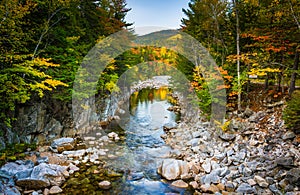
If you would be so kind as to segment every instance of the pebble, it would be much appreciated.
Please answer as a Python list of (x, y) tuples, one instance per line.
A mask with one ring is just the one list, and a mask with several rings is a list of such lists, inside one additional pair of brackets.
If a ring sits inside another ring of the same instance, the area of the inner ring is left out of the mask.
[(101, 189), (110, 189), (111, 187), (111, 182), (107, 181), (103, 181), (99, 183), (98, 184)]

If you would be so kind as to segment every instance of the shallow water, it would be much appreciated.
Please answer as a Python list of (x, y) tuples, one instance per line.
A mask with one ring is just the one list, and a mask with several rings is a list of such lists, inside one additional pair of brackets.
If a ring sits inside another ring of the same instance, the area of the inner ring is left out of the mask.
[[(157, 173), (157, 168), (163, 159), (168, 157), (172, 152), (171, 148), (164, 143), (160, 136), (164, 134), (163, 127), (166, 124), (175, 123), (180, 117), (166, 109), (173, 105), (167, 100), (171, 97), (167, 95), (171, 92), (168, 88), (161, 88), (159, 89), (144, 89), (133, 94), (130, 99), (130, 115), (125, 118), (121, 116), (122, 120), (122, 124), (109, 127), (105, 132), (101, 131), (101, 135), (96, 132), (91, 132), (87, 137), (95, 137), (95, 141), (89, 142), (89, 147), (93, 147), (105, 151), (106, 155), (100, 156), (100, 159), (106, 162), (105, 167), (109, 169), (124, 173), (122, 177), (113, 182), (113, 188), (107, 191), (103, 191), (104, 194), (116, 194), (125, 195), (129, 194), (142, 195), (185, 194), (192, 194), (192, 191), (173, 187)], [(121, 137), (121, 141), (115, 142), (109, 142), (102, 145), (100, 140), (105, 135), (110, 132), (116, 132)], [(99, 192), (97, 185), (94, 190)]]

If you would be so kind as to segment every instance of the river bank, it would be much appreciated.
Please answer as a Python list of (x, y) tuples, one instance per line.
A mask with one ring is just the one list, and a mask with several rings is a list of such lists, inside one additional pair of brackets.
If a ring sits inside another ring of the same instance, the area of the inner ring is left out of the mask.
[[(151, 194), (156, 194), (160, 189), (162, 194), (275, 194), (299, 194), (300, 168), (299, 136), (285, 129), (283, 120), (281, 119), (282, 103), (268, 104), (265, 109), (254, 112), (250, 108), (239, 114), (231, 113), (232, 117), (224, 129), (225, 133), (217, 134), (215, 129), (209, 123), (202, 120), (192, 121), (182, 118), (176, 123), (162, 123), (161, 118), (171, 118), (170, 116), (158, 118), (156, 122), (163, 124), (162, 128), (163, 132), (155, 134), (154, 138), (149, 136), (149, 132), (158, 132), (159, 126), (143, 130), (144, 135), (139, 132), (119, 130), (114, 127), (103, 129), (99, 123), (90, 128), (95, 130), (76, 138), (62, 138), (54, 140), (50, 146), (41, 146), (35, 151), (29, 151), (25, 160), (7, 163), (0, 170), (0, 191), (6, 194), (125, 194), (134, 190), (136, 194), (143, 194), (145, 190), (154, 189)], [(179, 104), (171, 107), (155, 107), (163, 114), (166, 110), (180, 112)], [(141, 117), (133, 126), (134, 131), (142, 129), (146, 118)], [(124, 118), (119, 111), (119, 117), (114, 116), (115, 121)], [(149, 82), (143, 86), (157, 86)], [(150, 140), (153, 145), (147, 146)], [(127, 152), (134, 149), (135, 153)], [(153, 170), (161, 175), (160, 178)], [(157, 116), (156, 112), (151, 116)], [(163, 140), (159, 141), (158, 136)], [(158, 102), (153, 102), (155, 106)]]

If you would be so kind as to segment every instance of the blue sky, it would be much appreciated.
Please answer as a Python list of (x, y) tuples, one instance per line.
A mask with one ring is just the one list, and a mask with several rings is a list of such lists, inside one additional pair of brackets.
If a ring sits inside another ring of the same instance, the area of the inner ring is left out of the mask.
[(134, 27), (135, 27), (138, 34), (143, 34), (157, 30), (166, 29), (176, 29), (180, 28), (181, 20), (184, 16), (183, 11), (182, 13), (182, 8), (187, 8), (189, 0), (126, 0), (128, 8), (132, 8), (132, 10), (127, 14), (126, 19), (127, 22), (134, 23)]

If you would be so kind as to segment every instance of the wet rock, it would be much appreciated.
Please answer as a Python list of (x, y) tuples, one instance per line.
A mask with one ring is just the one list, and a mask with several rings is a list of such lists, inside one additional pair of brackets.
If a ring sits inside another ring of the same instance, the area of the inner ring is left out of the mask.
[(63, 138), (55, 139), (52, 143), (50, 149), (54, 152), (58, 152), (60, 153), (67, 150), (73, 150), (75, 146), (75, 140), (74, 138), (70, 138), (66, 137), (67, 138)]
[(58, 186), (52, 186), (49, 191), (49, 194), (57, 194), (62, 192), (63, 190)]
[(180, 175), (184, 175), (188, 174), (189, 170), (188, 164), (184, 161), (171, 159), (165, 159), (162, 163), (162, 164), (158, 171), (162, 176), (168, 180), (174, 180), (180, 178)]
[(175, 187), (182, 188), (187, 188), (188, 186), (188, 184), (182, 180), (178, 180), (171, 183), (171, 185)]
[(287, 140), (292, 139), (296, 137), (295, 133), (293, 131), (289, 131), (285, 133), (284, 134), (282, 137), (283, 140)]
[(300, 168), (294, 168), (290, 170), (289, 170), (286, 175), (286, 178), (285, 178), (290, 184), (294, 184), (298, 186), (299, 188), (300, 186)]
[(266, 180), (261, 177), (257, 175), (253, 177), (255, 178), (254, 179), (255, 181), (260, 187), (266, 188), (270, 185), (266, 182)]
[(142, 172), (132, 172), (128, 175), (127, 179), (133, 181), (139, 180), (143, 178), (144, 178), (144, 173)]
[(110, 189), (111, 187), (111, 182), (107, 181), (103, 181), (99, 183), (98, 184), (101, 189)]
[(256, 192), (255, 188), (254, 188), (248, 184), (246, 183), (241, 183), (238, 187), (236, 191), (236, 192), (241, 193), (251, 194), (252, 193), (256, 193)]
[(222, 140), (227, 141), (233, 141), (235, 139), (236, 135), (234, 134), (225, 133), (221, 133), (219, 136)]

